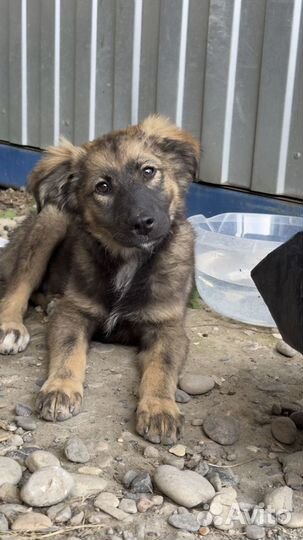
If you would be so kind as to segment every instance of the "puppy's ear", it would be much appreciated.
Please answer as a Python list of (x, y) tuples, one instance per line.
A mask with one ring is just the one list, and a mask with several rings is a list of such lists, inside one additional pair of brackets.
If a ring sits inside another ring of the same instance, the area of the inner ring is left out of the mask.
[(151, 115), (144, 120), (140, 127), (147, 136), (155, 139), (162, 151), (168, 154), (177, 165), (178, 161), (182, 168), (183, 173), (188, 181), (196, 176), (200, 154), (200, 144), (190, 133), (178, 127), (167, 118), (159, 115)]
[(27, 186), (28, 191), (33, 194), (36, 200), (38, 211), (46, 204), (53, 204), (58, 208), (72, 211), (76, 209), (77, 204), (76, 195), (76, 185), (79, 178), (79, 165), (81, 160), (86, 154), (85, 148), (75, 146), (64, 138), (61, 138), (59, 147), (49, 147), (46, 151), (43, 157), (38, 163), (29, 176)]

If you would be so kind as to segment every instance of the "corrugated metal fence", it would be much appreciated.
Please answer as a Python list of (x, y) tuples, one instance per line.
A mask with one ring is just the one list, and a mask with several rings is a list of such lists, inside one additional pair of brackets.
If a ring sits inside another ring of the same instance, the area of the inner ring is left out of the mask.
[(0, 0), (0, 138), (9, 142), (40, 147), (57, 142), (61, 133), (78, 144), (105, 132), (137, 122), (151, 112), (157, 111), (168, 115), (200, 138), (204, 149), (200, 175), (205, 181), (240, 186), (257, 191), (303, 197), (303, 27), (302, 0)]

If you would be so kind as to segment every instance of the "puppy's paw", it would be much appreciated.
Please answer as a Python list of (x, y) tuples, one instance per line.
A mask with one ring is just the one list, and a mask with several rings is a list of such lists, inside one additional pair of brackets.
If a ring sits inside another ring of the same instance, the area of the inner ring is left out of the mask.
[(24, 350), (27, 346), (29, 342), (30, 338), (29, 334), (26, 328), (22, 323), (14, 322), (4, 322), (0, 324), (0, 354), (16, 354)]
[(170, 399), (148, 398), (143, 398), (139, 403), (137, 410), (137, 422), (136, 426), (137, 432), (147, 440), (153, 443), (160, 443), (167, 445), (175, 443), (182, 431), (183, 421), (183, 416), (180, 412), (174, 400)]
[(80, 413), (83, 393), (83, 387), (81, 383), (72, 379), (58, 379), (48, 379), (43, 385), (38, 395), (36, 403), (36, 408), (40, 417), (48, 421), (64, 421)]

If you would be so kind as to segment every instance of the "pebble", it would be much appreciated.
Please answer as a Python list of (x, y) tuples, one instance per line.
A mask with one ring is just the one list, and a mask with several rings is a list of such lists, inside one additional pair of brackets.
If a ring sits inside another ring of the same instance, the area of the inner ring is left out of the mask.
[(175, 528), (180, 529), (191, 532), (196, 532), (200, 529), (200, 525), (197, 520), (193, 515), (189, 514), (172, 514), (168, 519), (168, 523), (171, 525)]
[(175, 467), (180, 470), (183, 470), (185, 465), (185, 461), (184, 458), (180, 458), (168, 455), (164, 457), (163, 462), (164, 464), (169, 465)]
[(188, 373), (183, 376), (179, 381), (179, 385), (182, 390), (191, 395), (198, 395), (206, 393), (212, 390), (215, 386), (215, 382), (212, 377), (206, 376), (199, 373)]
[(9, 503), (19, 503), (20, 501), (20, 494), (19, 490), (15, 485), (7, 483), (0, 485), (0, 502)]
[(187, 471), (181, 471), (176, 468), (169, 465), (161, 465), (156, 471), (154, 477), (155, 483), (159, 490), (178, 504), (186, 507), (187, 508), (191, 508), (199, 504), (208, 502), (215, 494), (213, 486), (203, 477), (197, 473), (189, 470)]
[(138, 472), (133, 470), (130, 470), (126, 472), (122, 480), (123, 484), (126, 488), (129, 488), (131, 484), (134, 479), (138, 474)]
[(60, 462), (59, 462), (58, 458), (49, 452), (43, 450), (39, 450), (30, 454), (25, 460), (25, 464), (30, 471), (34, 472), (43, 468), (48, 467), (56, 466), (60, 466)]
[(96, 476), (101, 475), (99, 474), (103, 471), (98, 467), (88, 466), (82, 466), (84, 467), (80, 467), (78, 470), (79, 473), (84, 474)]
[(293, 512), (289, 520), (287, 518), (284, 522), (283, 520), (283, 526), (287, 528), (299, 528), (303, 527), (303, 512)]
[(32, 409), (30, 406), (23, 404), (20, 403), (16, 405), (15, 410), (16, 415), (19, 416), (27, 417), (32, 415)]
[(207, 462), (202, 460), (202, 462), (201, 460), (197, 466), (196, 465), (195, 472), (196, 472), (202, 476), (206, 476), (208, 474), (209, 470), (209, 466)]
[(265, 531), (264, 527), (262, 527), (255, 525), (251, 524), (246, 526), (245, 531), (246, 537), (250, 540), (261, 540), (265, 538)]
[(82, 440), (79, 437), (75, 436), (68, 439), (64, 449), (65, 455), (69, 461), (80, 463), (85, 463), (89, 461), (90, 455), (87, 448)]
[(8, 522), (4, 514), (0, 513), (0, 532), (4, 532), (8, 531)]
[(290, 418), (286, 417), (276, 417), (272, 422), (271, 426), (271, 430), (272, 434), (276, 440), (284, 444), (288, 444), (289, 445), (294, 443), (296, 439), (296, 426), (294, 422)]
[(47, 510), (47, 514), (50, 519), (56, 523), (64, 523), (70, 520), (72, 514), (70, 506), (65, 504), (66, 503), (59, 503), (59, 504), (52, 506)]
[(37, 425), (33, 418), (32, 418), (28, 416), (16, 416), (15, 419), (17, 426), (22, 428), (26, 431), (32, 431), (36, 430), (37, 426)]
[(303, 476), (303, 451), (298, 451), (291, 454), (287, 455), (286, 455), (280, 458), (279, 459), (283, 466), (283, 469), (284, 473), (288, 473), (293, 472)]
[(52, 525), (51, 519), (43, 514), (35, 512), (29, 512), (22, 515), (18, 516), (16, 520), (13, 523), (11, 528), (15, 531), (38, 531), (50, 528)]
[(144, 453), (143, 454), (145, 458), (147, 458), (158, 459), (160, 454), (158, 449), (152, 446), (148, 446), (144, 449)]
[(136, 475), (132, 481), (131, 480), (130, 488), (133, 493), (153, 493), (153, 488), (151, 478), (149, 474), (150, 473), (145, 472), (144, 473), (140, 473)]
[(290, 416), (290, 418), (295, 424), (297, 428), (298, 429), (303, 430), (303, 410), (301, 410), (299, 411), (293, 412)]
[(209, 415), (204, 421), (203, 425), (203, 429), (205, 433), (209, 438), (218, 443), (222, 445), (231, 445), (238, 441), (240, 436), (240, 427), (238, 421), (234, 418), (230, 416), (216, 415)]
[(152, 500), (145, 497), (141, 498), (140, 499), (137, 503), (137, 508), (138, 512), (143, 513), (144, 513), (148, 510), (154, 506)]
[(9, 457), (0, 457), (0, 486), (6, 483), (16, 485), (20, 481), (22, 474), (22, 470), (20, 464), (15, 461)]
[(28, 510), (28, 508), (20, 504), (1, 504), (0, 507), (0, 514), (3, 514), (7, 519), (9, 523), (11, 523), (15, 520), (18, 515), (22, 513), (26, 513)]
[(116, 508), (119, 506), (119, 499), (114, 494), (107, 492), (103, 492), (95, 499), (94, 504), (97, 508), (100, 508), (103, 504), (107, 504)]
[(82, 523), (85, 516), (85, 515), (83, 511), (81, 511), (77, 513), (70, 519), (70, 523), (72, 526), (76, 526), (81, 524)]
[(129, 517), (129, 514), (128, 514), (120, 509), (110, 505), (106, 503), (103, 503), (98, 506), (102, 511), (120, 521), (124, 520)]
[(30, 432), (26, 432), (23, 436), (23, 441), (26, 443), (32, 442), (33, 440), (33, 433), (29, 431)]
[(178, 388), (177, 389), (175, 395), (175, 401), (178, 403), (187, 403), (189, 402), (191, 398), (189, 395), (189, 394)]
[(198, 532), (199, 534), (199, 536), (207, 536), (209, 534), (210, 530), (208, 527), (200, 527)]
[(181, 444), (177, 444), (169, 449), (169, 452), (174, 455), (178, 457), (184, 457), (186, 454), (186, 446), (185, 446)]
[(78, 473), (73, 473), (72, 476), (74, 483), (74, 485), (71, 490), (71, 496), (76, 497), (85, 497), (102, 491), (106, 488), (107, 482), (102, 478), (91, 475), (87, 475)]
[(9, 439), (9, 444), (14, 447), (18, 447), (23, 446), (24, 441), (23, 440), (21, 436), (17, 434), (13, 434)]
[(200, 526), (207, 527), (212, 524), (213, 518), (213, 514), (212, 516), (211, 512), (204, 510), (205, 511), (198, 512), (197, 516), (196, 516)]
[(154, 495), (151, 500), (152, 500), (154, 506), (160, 506), (162, 505), (164, 500), (162, 496), (160, 495)]
[(278, 340), (275, 346), (275, 350), (281, 354), (282, 355), (291, 358), (295, 356), (298, 352), (282, 340)]
[(137, 506), (135, 501), (131, 499), (125, 498), (123, 498), (120, 502), (119, 507), (121, 510), (129, 514), (133, 514), (137, 513)]
[(295, 490), (299, 490), (303, 488), (303, 481), (302, 477), (298, 474), (294, 472), (288, 472), (290, 473), (285, 473), (284, 477), (285, 479), (285, 483), (291, 488)]
[(286, 486), (284, 486), (275, 489), (265, 495), (264, 499), (265, 507), (272, 512), (278, 514), (284, 511), (287, 512), (287, 511), (291, 512), (293, 508), (292, 500), (293, 498), (293, 493), (292, 489)]
[(66, 471), (60, 467), (47, 467), (34, 472), (21, 490), (21, 499), (30, 506), (42, 507), (47, 506), (51, 506), (60, 502), (66, 498), (71, 493), (74, 483), (73, 477)]

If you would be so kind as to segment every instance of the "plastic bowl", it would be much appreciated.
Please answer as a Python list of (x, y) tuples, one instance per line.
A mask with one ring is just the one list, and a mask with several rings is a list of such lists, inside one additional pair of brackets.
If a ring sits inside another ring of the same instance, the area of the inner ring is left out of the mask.
[(223, 315), (242, 322), (255, 325), (272, 327), (276, 326), (267, 307), (250, 277), (250, 273), (254, 266), (268, 254), (295, 234), (303, 229), (303, 218), (279, 215), (240, 213), (225, 213), (207, 219), (202, 215), (196, 215), (188, 218), (196, 233), (195, 254), (195, 267), (196, 285), (200, 296), (212, 309)]

